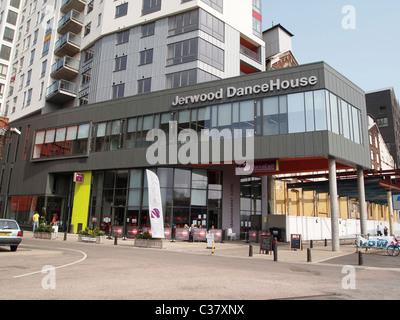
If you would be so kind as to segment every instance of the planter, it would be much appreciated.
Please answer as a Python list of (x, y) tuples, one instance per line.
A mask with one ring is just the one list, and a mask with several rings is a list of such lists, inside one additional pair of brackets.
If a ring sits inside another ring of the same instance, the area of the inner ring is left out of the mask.
[(104, 244), (106, 239), (105, 235), (101, 236), (91, 237), (92, 236), (83, 235), (79, 235), (78, 237), (78, 241), (80, 242), (93, 243), (100, 244)]
[(166, 248), (166, 242), (162, 239), (158, 240), (152, 239), (135, 239), (135, 241), (134, 246), (137, 247), (149, 248), (164, 249)]
[(36, 232), (35, 230), (34, 234), (34, 238), (40, 239), (44, 239), (55, 240), (57, 238), (56, 233), (52, 232)]

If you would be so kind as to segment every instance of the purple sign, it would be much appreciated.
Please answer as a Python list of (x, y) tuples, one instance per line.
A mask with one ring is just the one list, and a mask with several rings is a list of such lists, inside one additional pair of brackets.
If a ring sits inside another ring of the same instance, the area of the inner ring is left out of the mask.
[(84, 177), (85, 176), (81, 173), (74, 173), (74, 179), (73, 181), (77, 183), (83, 183)]
[(151, 218), (160, 218), (160, 211), (156, 208), (154, 208), (151, 212)]

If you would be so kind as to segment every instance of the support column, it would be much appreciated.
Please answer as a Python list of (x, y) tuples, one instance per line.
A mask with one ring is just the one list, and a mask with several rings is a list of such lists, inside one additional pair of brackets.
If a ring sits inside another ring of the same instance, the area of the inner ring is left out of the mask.
[(361, 234), (365, 236), (368, 232), (367, 231), (367, 212), (366, 208), (365, 191), (365, 187), (363, 169), (361, 168), (357, 168), (358, 186), (358, 192), (360, 208), (360, 216)]
[(389, 233), (391, 236), (395, 236), (393, 222), (394, 224), (393, 211), (392, 194), (390, 187), (388, 190), (387, 188), (387, 199), (389, 215)]
[(268, 208), (269, 196), (268, 198), (269, 190), (269, 181), (268, 176), (262, 176), (261, 179), (261, 196), (262, 194), (261, 201), (261, 211), (262, 209), (261, 218), (261, 222), (262, 230), (268, 230)]
[(335, 158), (328, 158), (329, 168), (329, 188), (330, 192), (331, 214), (331, 221), (332, 243), (332, 251), (339, 251), (339, 233), (338, 216), (339, 210), (338, 210), (337, 187), (336, 165)]

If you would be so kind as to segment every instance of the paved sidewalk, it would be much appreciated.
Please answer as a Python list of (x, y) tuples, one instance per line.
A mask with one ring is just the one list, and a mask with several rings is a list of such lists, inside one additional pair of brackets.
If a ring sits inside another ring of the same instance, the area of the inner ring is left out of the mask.
[[(206, 242), (194, 242), (166, 240), (166, 248), (163, 250), (194, 254), (211, 255), (225, 257), (249, 258), (250, 248), (251, 244), (253, 253), (251, 258), (256, 259), (263, 259), (273, 261), (274, 257), (273, 253), (267, 254), (260, 253), (260, 244), (252, 242), (250, 243), (240, 240), (219, 242), (215, 243), (215, 247), (214, 254), (207, 246)], [(354, 241), (348, 240), (341, 243), (339, 251), (333, 251), (329, 243), (325, 248), (324, 241), (314, 241), (314, 245), (311, 251), (311, 263), (320, 263), (330, 259), (356, 253)], [(309, 245), (308, 241), (303, 243), (303, 250), (290, 250), (289, 243), (278, 242), (278, 262), (307, 263), (307, 249)], [(59, 233), (57, 239), (53, 240), (48, 240), (36, 239), (39, 241), (78, 242), (78, 234), (67, 234), (67, 239), (64, 241), (64, 233)], [(156, 249), (146, 249), (134, 247), (134, 240), (130, 239), (124, 240), (118, 237), (116, 245), (131, 247), (136, 250), (158, 250)], [(23, 238), (29, 239), (33, 238), (33, 233), (25, 230)], [(111, 246), (115, 245), (114, 239), (106, 239), (106, 243), (101, 245)], [(86, 245), (97, 245), (93, 243), (83, 243)]]

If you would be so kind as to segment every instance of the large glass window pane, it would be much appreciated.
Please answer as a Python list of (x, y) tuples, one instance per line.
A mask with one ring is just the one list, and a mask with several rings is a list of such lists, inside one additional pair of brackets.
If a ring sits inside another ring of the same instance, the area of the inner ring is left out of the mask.
[(287, 97), (286, 95), (284, 96), (280, 96), (279, 99), (279, 130), (280, 134), (287, 134), (288, 132), (288, 123), (287, 104)]
[(353, 128), (354, 138), (354, 142), (361, 144), (360, 133), (360, 126), (359, 121), (358, 110), (354, 107), (353, 106), (351, 107), (352, 111)]
[(350, 139), (350, 127), (348, 111), (348, 106), (346, 102), (342, 100), (340, 100), (341, 109), (342, 119), (343, 134), (345, 138)]
[(288, 128), (288, 132), (291, 133), (305, 132), (305, 123), (304, 100), (304, 93), (299, 93), (297, 94), (292, 94), (288, 95)]
[(306, 92), (305, 95), (305, 102), (306, 122), (306, 130), (307, 132), (314, 131), (315, 128), (314, 123), (314, 108), (313, 93), (311, 92)]
[(88, 124), (82, 124), (84, 125), (79, 125), (78, 135), (78, 139), (84, 139), (89, 137), (89, 131), (90, 125)]
[[(250, 101), (246, 101), (240, 102), (240, 127), (243, 131), (242, 130), (242, 135), (243, 137), (250, 136), (254, 136), (255, 127), (254, 126), (254, 101), (252, 100), (248, 100)], [(252, 131), (246, 132), (246, 128), (248, 130), (254, 130)]]
[(332, 126), (332, 132), (337, 133), (335, 134), (340, 134), (339, 121), (338, 103), (337, 98), (334, 94), (331, 93), (329, 94), (330, 98), (331, 118)]
[(53, 129), (49, 130), (47, 130), (46, 133), (45, 139), (45, 143), (50, 143), (54, 142), (55, 134), (55, 130)]
[(193, 189), (191, 195), (191, 205), (200, 206), (206, 206), (207, 204), (207, 190), (201, 190)]
[(128, 123), (127, 132), (125, 138), (125, 148), (130, 149), (135, 147), (136, 131), (137, 118), (130, 118), (132, 119), (128, 119)]
[(192, 188), (197, 189), (206, 189), (207, 187), (207, 182), (208, 181), (207, 174), (207, 170), (193, 169), (192, 174)]
[(131, 189), (129, 190), (128, 201), (128, 206), (140, 206), (141, 204), (141, 189)]
[(231, 124), (231, 104), (224, 104), (218, 106), (218, 128), (219, 130), (223, 130), (225, 128), (229, 128), (230, 130)]
[(204, 107), (198, 109), (197, 118), (197, 131), (201, 131), (203, 129), (210, 129), (210, 107)]
[(142, 186), (142, 170), (140, 169), (136, 170), (131, 170), (130, 173), (130, 180), (129, 187), (132, 188), (141, 188)]
[(171, 168), (158, 168), (157, 173), (158, 179), (159, 177), (160, 187), (173, 187), (173, 169)]
[(274, 135), (279, 134), (279, 98), (277, 97), (270, 97), (272, 98), (267, 98), (263, 100), (263, 135)]
[(180, 169), (175, 169), (174, 187), (177, 188), (190, 188), (191, 182), (191, 172), (190, 170)]
[(56, 130), (56, 134), (55, 141), (57, 142), (61, 142), (65, 140), (66, 130), (66, 128), (59, 128)]
[(326, 112), (325, 99), (324, 90), (317, 90), (319, 91), (314, 91), (314, 98), (315, 118), (315, 128), (317, 131), (320, 130), (327, 130), (326, 117)]

